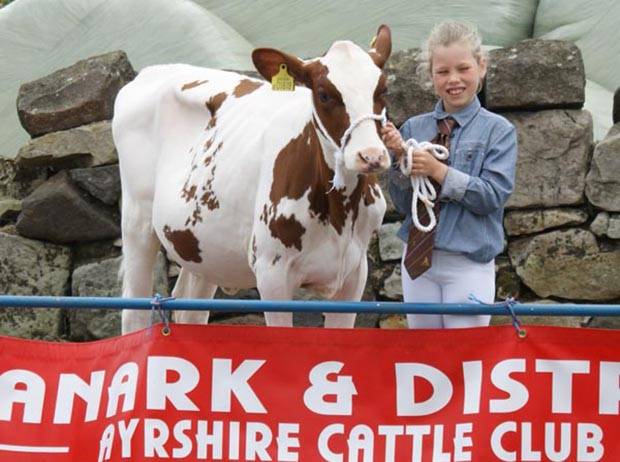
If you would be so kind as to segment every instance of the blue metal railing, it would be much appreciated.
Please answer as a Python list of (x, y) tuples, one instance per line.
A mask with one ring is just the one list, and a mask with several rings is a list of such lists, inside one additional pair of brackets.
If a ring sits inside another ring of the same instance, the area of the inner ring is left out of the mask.
[(278, 312), (285, 311), (308, 312), (351, 313), (440, 314), (468, 314), (477, 315), (486, 314), (499, 315), (509, 314), (509, 305), (516, 316), (620, 316), (620, 305), (598, 304), (525, 304), (512, 301), (492, 304), (470, 303), (402, 303), (398, 302), (302, 301), (241, 300), (223, 299), (186, 299), (144, 298), (80, 297), (26, 296), (16, 296), (6, 295), (0, 297), (0, 307), (60, 308), (75, 309), (129, 309), (150, 310), (157, 304), (166, 310), (207, 310), (223, 312), (254, 312), (271, 311)]

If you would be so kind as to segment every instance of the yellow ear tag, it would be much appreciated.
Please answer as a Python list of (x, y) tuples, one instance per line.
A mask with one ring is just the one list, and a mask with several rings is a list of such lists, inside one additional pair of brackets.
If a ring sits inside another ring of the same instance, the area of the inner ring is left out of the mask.
[(280, 64), (278, 73), (272, 77), (271, 81), (272, 85), (272, 89), (275, 91), (295, 91), (295, 85), (293, 77), (288, 73), (286, 64)]
[(376, 43), (376, 39), (377, 39), (376, 35), (374, 36), (373, 37), (370, 42), (370, 48), (374, 48)]

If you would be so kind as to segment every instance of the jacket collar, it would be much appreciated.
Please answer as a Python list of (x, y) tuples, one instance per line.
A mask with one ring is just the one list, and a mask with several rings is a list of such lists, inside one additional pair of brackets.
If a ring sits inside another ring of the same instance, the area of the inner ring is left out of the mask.
[(454, 118), (460, 127), (464, 127), (478, 112), (481, 107), (478, 97), (474, 97), (473, 101), (469, 105), (454, 113), (449, 113), (444, 110), (442, 100), (440, 99), (435, 106), (435, 109), (432, 116), (437, 120), (441, 120), (450, 116)]

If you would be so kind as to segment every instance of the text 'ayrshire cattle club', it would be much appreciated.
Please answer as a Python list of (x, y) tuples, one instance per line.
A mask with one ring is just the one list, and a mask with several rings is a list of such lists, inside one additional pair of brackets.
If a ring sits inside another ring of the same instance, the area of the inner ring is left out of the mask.
[[(284, 63), (296, 82), (302, 85), (293, 91), (274, 91), (268, 83), (234, 73), (179, 64), (147, 67), (117, 95), (112, 131), (118, 151), (122, 185), (123, 297), (150, 297), (152, 293), (152, 267), (161, 242), (170, 257), (182, 266), (173, 297), (211, 298), (217, 287), (236, 288), (257, 287), (263, 300), (292, 300), (294, 291), (302, 286), (335, 300), (360, 300), (367, 278), (366, 252), (371, 235), (380, 225), (387, 205), (373, 173), (387, 169), (391, 160), (378, 132), (379, 120), (384, 119), (386, 82), (381, 70), (391, 52), (390, 28), (380, 25), (372, 49), (367, 52), (349, 41), (337, 41), (322, 57), (306, 61), (273, 49), (256, 49), (251, 56), (259, 72), (269, 81)], [(148, 325), (150, 312), (124, 311), (123, 333)], [(326, 327), (353, 327), (356, 314), (326, 314)], [(292, 326), (292, 313), (266, 313), (267, 325)], [(207, 322), (208, 312), (179, 312), (175, 320), (183, 322)]]

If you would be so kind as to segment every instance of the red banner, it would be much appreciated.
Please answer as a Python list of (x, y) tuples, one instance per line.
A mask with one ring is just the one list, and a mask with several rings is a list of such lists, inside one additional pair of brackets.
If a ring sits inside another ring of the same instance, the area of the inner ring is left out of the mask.
[(84, 462), (165, 460), (350, 462), (391, 461), (613, 461), (620, 461), (620, 331), (539, 327), (529, 327), (526, 338), (518, 338), (512, 326), (434, 331), (386, 331), (375, 329), (335, 330), (319, 329), (173, 325), (170, 336), (163, 336), (159, 326), (122, 337), (84, 344), (42, 342), (0, 337), (0, 461)]

